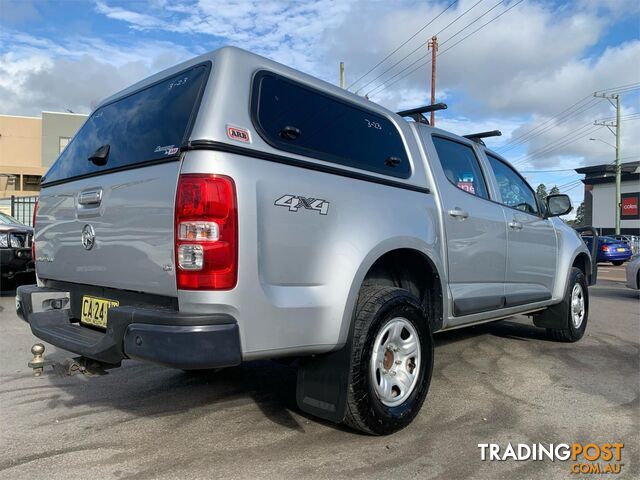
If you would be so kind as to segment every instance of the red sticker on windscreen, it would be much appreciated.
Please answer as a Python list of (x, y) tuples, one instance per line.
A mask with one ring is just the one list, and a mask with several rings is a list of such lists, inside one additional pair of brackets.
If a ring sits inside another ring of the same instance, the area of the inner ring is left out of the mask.
[(251, 143), (250, 133), (248, 130), (241, 128), (227, 125), (227, 135), (230, 139), (240, 141), (246, 143)]
[(459, 181), (457, 184), (458, 187), (463, 190), (469, 192), (467, 193), (475, 194), (475, 190), (474, 186), (472, 182), (467, 182)]

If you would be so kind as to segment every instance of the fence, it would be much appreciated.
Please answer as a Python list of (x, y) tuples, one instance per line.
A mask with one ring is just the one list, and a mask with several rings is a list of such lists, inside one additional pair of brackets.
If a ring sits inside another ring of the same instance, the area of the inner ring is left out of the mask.
[(630, 246), (633, 253), (636, 254), (640, 253), (640, 237), (636, 236), (627, 236), (627, 242)]
[(11, 196), (11, 216), (15, 218), (26, 225), (33, 226), (33, 214), (36, 202), (37, 202), (38, 196)]

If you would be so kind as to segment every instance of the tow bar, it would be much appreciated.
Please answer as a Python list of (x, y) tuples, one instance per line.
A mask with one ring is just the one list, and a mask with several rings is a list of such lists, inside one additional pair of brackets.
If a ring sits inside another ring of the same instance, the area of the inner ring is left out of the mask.
[(79, 374), (90, 376), (105, 375), (108, 373), (99, 362), (84, 357), (66, 358), (60, 362), (44, 359), (45, 346), (40, 343), (36, 343), (31, 347), (32, 359), (27, 365), (32, 368), (34, 377), (38, 377), (42, 375), (46, 366), (52, 366), (54, 373), (60, 376), (71, 376)]

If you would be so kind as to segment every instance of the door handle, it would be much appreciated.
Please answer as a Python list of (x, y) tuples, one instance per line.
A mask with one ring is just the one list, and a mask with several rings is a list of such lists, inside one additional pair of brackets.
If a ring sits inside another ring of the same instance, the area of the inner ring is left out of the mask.
[(84, 205), (100, 205), (102, 198), (102, 188), (93, 188), (81, 192), (78, 200), (79, 204)]
[(509, 227), (514, 230), (522, 230), (523, 226), (522, 223), (519, 222), (515, 220), (512, 220), (514, 221), (509, 222)]
[(457, 218), (461, 220), (468, 218), (469, 214), (465, 211), (457, 207), (453, 208), (455, 209), (449, 210), (449, 215), (455, 218)]

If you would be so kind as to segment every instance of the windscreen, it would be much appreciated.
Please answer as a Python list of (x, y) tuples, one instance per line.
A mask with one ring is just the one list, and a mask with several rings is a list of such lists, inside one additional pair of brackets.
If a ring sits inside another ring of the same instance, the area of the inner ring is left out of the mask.
[(11, 224), (20, 225), (23, 223), (8, 215), (1, 212), (0, 213), (0, 224), (5, 224), (9, 225)]
[[(43, 185), (53, 182), (129, 166), (174, 157), (179, 154), (179, 148), (186, 138), (203, 87), (209, 70), (208, 65), (198, 65), (97, 109), (89, 118), (61, 154), (45, 176)], [(100, 166), (88, 160), (98, 149), (107, 145), (110, 147), (106, 164)]]
[(621, 243), (621, 241), (617, 239), (610, 237), (600, 237), (600, 242), (604, 244), (614, 244)]

